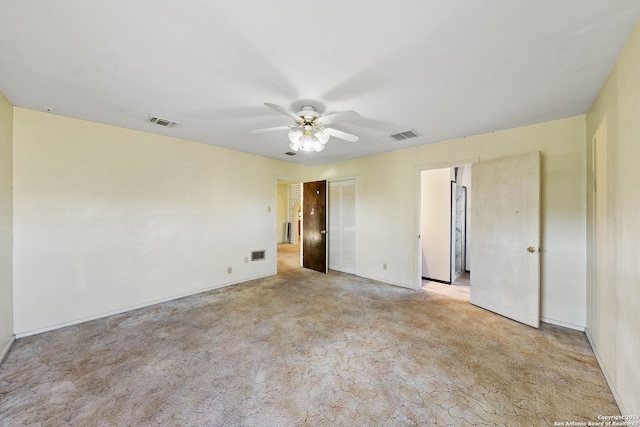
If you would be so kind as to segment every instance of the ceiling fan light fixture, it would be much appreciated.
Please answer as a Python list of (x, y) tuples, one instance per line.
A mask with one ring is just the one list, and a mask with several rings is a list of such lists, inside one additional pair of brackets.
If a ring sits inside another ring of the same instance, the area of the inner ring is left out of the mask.
[(289, 145), (292, 151), (297, 152), (300, 148), (300, 141), (293, 142), (293, 140)]
[(317, 130), (314, 135), (317, 140), (323, 145), (327, 143), (329, 139), (329, 135), (325, 133), (321, 130)]
[(294, 129), (289, 132), (288, 135), (289, 140), (293, 143), (299, 143), (303, 135), (303, 131), (299, 129)]
[(301, 140), (301, 144), (300, 149), (303, 151), (307, 152), (316, 151), (316, 144), (317, 142), (312, 136), (304, 135)]
[(308, 152), (322, 152), (331, 136), (351, 142), (356, 142), (359, 138), (356, 136), (327, 126), (335, 122), (355, 119), (359, 117), (359, 114), (351, 110), (330, 114), (322, 117), (312, 106), (306, 105), (302, 107), (301, 111), (294, 113), (278, 105), (270, 103), (264, 103), (264, 105), (293, 119), (296, 125), (292, 126), (281, 126), (251, 131), (251, 133), (261, 133), (289, 129), (288, 138), (290, 142), (289, 146), (293, 152), (303, 151)]

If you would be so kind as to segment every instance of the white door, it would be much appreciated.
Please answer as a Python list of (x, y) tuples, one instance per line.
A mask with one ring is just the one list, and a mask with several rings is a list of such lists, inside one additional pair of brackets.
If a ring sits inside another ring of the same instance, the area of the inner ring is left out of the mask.
[(356, 179), (333, 182), (329, 182), (329, 269), (355, 274), (356, 224)]
[(540, 212), (540, 152), (534, 152), (515, 156), (481, 162), (472, 165), (472, 202), (471, 225), (473, 269), (471, 273), (471, 303), (522, 323), (539, 328), (540, 310), (539, 244)]

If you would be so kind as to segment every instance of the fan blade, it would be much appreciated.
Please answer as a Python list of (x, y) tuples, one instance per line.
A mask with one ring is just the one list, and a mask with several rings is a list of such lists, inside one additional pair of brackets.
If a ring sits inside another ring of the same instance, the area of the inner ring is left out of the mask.
[(255, 130), (250, 131), (250, 133), (257, 134), (270, 132), (275, 131), (286, 130), (294, 128), (294, 126), (281, 126), (277, 127), (274, 127), (261, 129)]
[(324, 131), (330, 135), (335, 137), (341, 139), (351, 142), (357, 142), (359, 139), (359, 137), (336, 129), (330, 128), (325, 128)]
[(352, 120), (360, 117), (359, 113), (352, 110), (347, 110), (342, 112), (341, 112), (324, 116), (319, 118), (318, 121), (326, 125), (336, 122)]
[(272, 109), (290, 117), (293, 119), (297, 122), (298, 122), (302, 119), (300, 117), (284, 108), (276, 104), (270, 103), (264, 103), (264, 105)]

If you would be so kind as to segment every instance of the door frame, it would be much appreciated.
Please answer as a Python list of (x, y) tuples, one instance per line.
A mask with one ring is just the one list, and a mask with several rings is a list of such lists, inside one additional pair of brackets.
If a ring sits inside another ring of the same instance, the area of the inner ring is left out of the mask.
[(415, 243), (416, 257), (414, 263), (414, 276), (416, 279), (414, 286), (414, 290), (420, 290), (422, 287), (422, 228), (421, 220), (422, 216), (421, 201), (422, 196), (421, 174), (424, 171), (466, 166), (480, 161), (480, 158), (471, 158), (438, 163), (420, 165), (415, 167), (415, 187), (416, 189), (414, 197), (415, 201), (415, 216), (414, 220), (415, 234)]
[[(271, 210), (270, 214), (273, 214), (273, 222), (275, 231), (271, 246), (273, 255), (271, 262), (273, 274), (277, 274), (277, 257), (278, 235), (277, 197), (278, 183), (296, 184), (301, 185), (305, 182), (309, 182), (308, 178), (295, 177), (276, 175), (274, 178), (274, 190), (271, 206), (276, 206), (276, 211)], [(360, 210), (358, 201), (359, 189), (359, 175), (346, 175), (335, 177), (330, 179), (326, 179), (328, 188), (329, 183), (350, 180), (355, 180), (356, 188), (356, 237), (356, 255), (358, 245), (358, 221)], [(299, 265), (302, 266), (302, 246), (300, 244)], [(329, 225), (329, 211), (330, 207), (327, 202), (327, 228)], [(356, 256), (355, 275), (358, 275), (358, 264)], [(301, 237), (304, 225), (301, 219)], [(301, 204), (302, 202), (302, 193), (301, 195)], [(331, 251), (329, 246), (328, 251)]]

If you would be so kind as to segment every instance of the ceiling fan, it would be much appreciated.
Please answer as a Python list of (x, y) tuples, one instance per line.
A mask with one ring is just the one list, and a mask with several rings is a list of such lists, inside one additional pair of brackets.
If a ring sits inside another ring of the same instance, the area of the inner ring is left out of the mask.
[(255, 134), (283, 130), (289, 130), (288, 136), (290, 141), (289, 147), (296, 152), (300, 150), (309, 152), (314, 151), (318, 152), (323, 150), (330, 137), (331, 136), (351, 142), (355, 142), (359, 140), (358, 136), (332, 128), (328, 127), (331, 123), (356, 119), (360, 116), (357, 112), (350, 110), (322, 116), (311, 106), (307, 105), (302, 107), (301, 111), (294, 113), (278, 105), (271, 103), (264, 103), (264, 105), (277, 111), (293, 119), (296, 125), (281, 126), (250, 131)]

